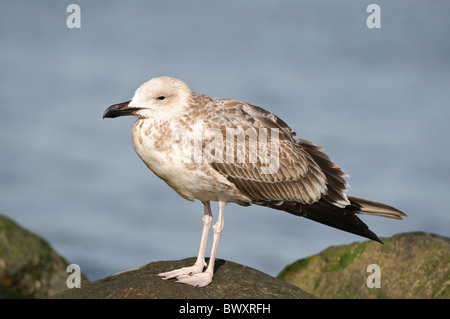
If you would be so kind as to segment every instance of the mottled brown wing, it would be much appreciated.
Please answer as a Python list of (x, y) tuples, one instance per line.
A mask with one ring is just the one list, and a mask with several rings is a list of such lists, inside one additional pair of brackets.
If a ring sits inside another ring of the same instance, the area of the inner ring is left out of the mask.
[[(345, 192), (347, 184), (344, 178), (347, 174), (323, 152), (322, 148), (309, 141), (297, 138), (295, 132), (283, 121), (271, 113), (261, 108), (244, 103), (231, 100), (216, 99), (212, 101), (215, 117), (208, 120), (219, 131), (221, 136), (225, 138), (227, 129), (239, 129), (243, 132), (254, 130), (265, 129), (278, 131), (278, 161), (278, 168), (268, 174), (263, 170), (265, 163), (260, 161), (252, 162), (248, 151), (243, 162), (237, 161), (238, 145), (237, 138), (227, 145), (227, 149), (232, 150), (234, 155), (226, 161), (214, 161), (210, 163), (213, 168), (225, 176), (245, 195), (251, 199), (254, 204), (265, 206), (307, 218), (326, 225), (381, 242), (377, 235), (371, 231), (365, 223), (356, 214), (361, 213), (401, 219), (405, 214), (390, 206), (352, 196), (347, 196)], [(251, 145), (249, 136), (243, 143), (241, 138), (241, 144)], [(247, 146), (250, 151), (257, 152), (258, 148)], [(267, 138), (269, 145), (273, 140)]]
[[(291, 201), (307, 204), (311, 204), (325, 198), (333, 204), (343, 207), (349, 204), (344, 192), (346, 183), (343, 177), (345, 173), (322, 152), (321, 148), (310, 142), (296, 138), (295, 132), (284, 122), (273, 114), (258, 107), (243, 103), (230, 100), (215, 100), (213, 104), (222, 106), (215, 110), (217, 116), (210, 121), (215, 129), (221, 131), (226, 145), (222, 161), (213, 161), (209, 164), (237, 186), (239, 190), (256, 203), (261, 202), (269, 202), (280, 205), (285, 201)], [(245, 143), (244, 154), (241, 148)]]

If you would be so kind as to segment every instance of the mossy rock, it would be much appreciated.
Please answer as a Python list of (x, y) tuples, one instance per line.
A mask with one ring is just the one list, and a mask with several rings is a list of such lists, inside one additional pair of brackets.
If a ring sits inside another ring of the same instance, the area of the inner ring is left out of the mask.
[[(0, 215), (0, 298), (47, 298), (64, 290), (68, 289), (66, 283), (67, 278), (70, 274), (66, 272), (67, 267), (70, 263), (54, 251), (47, 241), (35, 234), (21, 227), (11, 219), (3, 215)], [(82, 280), (86, 280), (86, 276), (82, 275)]]
[[(279, 274), (278, 278), (299, 287), (321, 298), (428, 298), (450, 298), (450, 239), (446, 237), (420, 232), (397, 234), (390, 238), (383, 238), (384, 245), (371, 241), (360, 242), (347, 245), (331, 247), (314, 256), (299, 260), (288, 266)], [(369, 288), (374, 274), (366, 268), (371, 264), (379, 265), (379, 278), (380, 288), (375, 287)]]

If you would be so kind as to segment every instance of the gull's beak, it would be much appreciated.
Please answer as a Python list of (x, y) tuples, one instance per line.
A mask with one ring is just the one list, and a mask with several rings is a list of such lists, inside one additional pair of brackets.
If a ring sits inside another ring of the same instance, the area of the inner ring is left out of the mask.
[(142, 108), (132, 107), (128, 107), (131, 100), (125, 102), (113, 105), (107, 108), (103, 114), (103, 118), (114, 118), (122, 116), (131, 115), (136, 115), (135, 113), (141, 109)]

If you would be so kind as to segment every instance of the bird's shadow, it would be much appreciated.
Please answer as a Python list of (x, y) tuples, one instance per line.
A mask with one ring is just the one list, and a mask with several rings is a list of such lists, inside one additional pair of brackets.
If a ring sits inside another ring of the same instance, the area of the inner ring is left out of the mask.
[[(221, 259), (216, 259), (214, 263), (214, 273), (216, 273), (221, 266), (223, 266), (226, 262), (225, 260)], [(211, 259), (207, 258), (205, 259), (205, 260), (208, 265), (210, 260)]]

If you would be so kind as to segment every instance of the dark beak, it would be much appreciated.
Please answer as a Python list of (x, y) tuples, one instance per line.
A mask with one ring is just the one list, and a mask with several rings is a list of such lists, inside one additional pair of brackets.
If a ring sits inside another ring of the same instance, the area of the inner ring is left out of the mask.
[(132, 107), (128, 106), (131, 101), (132, 100), (125, 102), (113, 105), (107, 108), (103, 114), (103, 118), (114, 118), (122, 116), (131, 115), (135, 115), (135, 111), (136, 112), (142, 108)]

